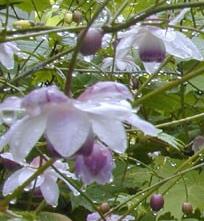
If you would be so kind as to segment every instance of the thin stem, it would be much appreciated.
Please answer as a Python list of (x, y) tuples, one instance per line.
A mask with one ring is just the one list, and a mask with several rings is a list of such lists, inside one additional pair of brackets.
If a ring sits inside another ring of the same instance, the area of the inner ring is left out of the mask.
[(142, 97), (137, 99), (134, 103), (136, 105), (140, 104), (145, 101), (156, 95), (168, 90), (177, 86), (182, 83), (186, 81), (203, 73), (204, 69), (203, 67), (195, 71), (193, 71), (185, 75), (181, 78), (174, 81), (170, 82), (167, 84), (147, 94)]
[(150, 76), (141, 86), (136, 93), (135, 97), (141, 93), (143, 89), (147, 86), (150, 81), (151, 83), (151, 80), (155, 78), (157, 75), (156, 73), (159, 73), (163, 67), (167, 64), (171, 57), (172, 56), (168, 56), (159, 67), (154, 73), (153, 72), (151, 76), (150, 74)]
[(72, 75), (77, 58), (78, 53), (80, 49), (80, 47), (84, 37), (85, 37), (86, 33), (91, 25), (92, 25), (95, 20), (106, 5), (109, 1), (110, 0), (105, 0), (103, 3), (96, 12), (93, 16), (91, 20), (87, 26), (84, 30), (80, 37), (78, 41), (75, 49), (71, 59), (69, 68), (67, 72), (65, 86), (65, 94), (68, 94), (66, 95), (71, 96), (71, 89), (72, 79)]
[(53, 164), (54, 160), (52, 159), (49, 160), (42, 166), (31, 176), (24, 182), (14, 190), (14, 192), (6, 196), (4, 199), (0, 200), (0, 206), (2, 206), (3, 207), (8, 205), (10, 201), (14, 199), (22, 192), (23, 192), (24, 188), (25, 188), (35, 179), (41, 174), (49, 167)]
[(152, 190), (153, 189), (157, 188), (157, 187), (162, 185), (175, 178), (182, 175), (192, 171), (193, 170), (197, 169), (203, 166), (204, 166), (204, 163), (201, 163), (197, 165), (187, 169), (180, 171), (180, 172), (166, 178), (156, 183), (151, 186), (146, 188), (141, 191), (140, 191), (133, 196), (132, 196), (127, 200), (126, 200), (122, 203), (121, 203), (117, 206), (113, 208), (107, 213), (104, 215), (106, 216), (110, 214), (114, 211), (125, 205), (129, 202), (133, 200), (137, 197), (147, 192)]
[(126, 29), (133, 25), (134, 25), (139, 22), (150, 16), (160, 12), (176, 9), (192, 8), (196, 7), (200, 7), (204, 6), (204, 1), (201, 1), (197, 2), (183, 3), (171, 5), (166, 5), (155, 8), (156, 7), (148, 9), (140, 13), (140, 15), (138, 15), (135, 17), (133, 17), (128, 20), (124, 23), (116, 25), (112, 27), (104, 26), (103, 28), (106, 33), (114, 32), (119, 31), (123, 29)]
[(184, 123), (190, 121), (197, 119), (202, 118), (204, 117), (204, 113), (199, 113), (201, 114), (198, 114), (188, 117), (182, 119), (176, 120), (169, 122), (164, 123), (156, 125), (156, 127), (161, 128), (170, 127), (168, 126), (173, 126)]

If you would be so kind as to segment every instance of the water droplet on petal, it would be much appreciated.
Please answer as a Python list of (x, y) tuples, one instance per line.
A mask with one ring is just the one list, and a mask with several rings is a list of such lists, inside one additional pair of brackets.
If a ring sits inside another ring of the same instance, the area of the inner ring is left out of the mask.
[(17, 116), (16, 112), (12, 111), (3, 111), (1, 115), (2, 120), (5, 124), (9, 125), (13, 124), (16, 120), (17, 118)]

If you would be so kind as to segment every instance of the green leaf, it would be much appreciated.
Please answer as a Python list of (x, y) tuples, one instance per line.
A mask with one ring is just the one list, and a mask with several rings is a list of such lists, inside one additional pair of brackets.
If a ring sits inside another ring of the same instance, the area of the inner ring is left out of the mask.
[(67, 217), (63, 215), (56, 213), (46, 212), (42, 212), (39, 214), (38, 221), (70, 221), (72, 220)]

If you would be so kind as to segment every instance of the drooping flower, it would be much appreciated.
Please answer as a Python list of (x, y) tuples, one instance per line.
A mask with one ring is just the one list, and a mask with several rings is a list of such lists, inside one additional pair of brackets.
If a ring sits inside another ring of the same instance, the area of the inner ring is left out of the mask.
[(0, 63), (8, 69), (13, 69), (14, 67), (14, 54), (19, 51), (19, 49), (16, 45), (15, 43), (11, 42), (7, 42), (5, 43), (1, 43), (0, 46)]
[[(137, 49), (139, 56), (142, 61), (147, 72), (152, 73), (156, 71), (160, 64), (164, 60), (166, 52), (167, 53), (181, 59), (185, 60), (194, 59), (199, 60), (203, 60), (203, 57), (200, 52), (196, 45), (193, 43), (191, 39), (187, 37), (182, 33), (173, 29), (174, 28), (163, 29), (156, 27), (151, 26), (151, 22), (148, 26), (138, 25), (132, 26), (129, 30), (119, 33), (118, 38), (119, 36), (119, 42), (117, 48), (118, 54), (122, 53), (123, 56), (129, 54), (131, 48)], [(181, 20), (187, 11), (185, 8), (176, 18), (169, 22), (171, 25), (176, 23)]]
[(111, 149), (116, 152), (121, 153), (125, 151), (127, 147), (125, 130), (123, 124), (123, 122), (127, 123), (143, 131), (146, 135), (155, 136), (157, 132), (156, 128), (151, 124), (139, 118), (126, 100), (127, 99), (131, 99), (132, 97), (127, 87), (119, 83), (113, 82), (100, 82), (88, 88), (79, 96), (77, 100), (71, 99), (67, 97), (55, 87), (53, 86), (37, 89), (33, 91), (22, 99), (21, 106), (25, 111), (25, 116), (21, 119), (16, 121), (4, 135), (0, 139), (0, 146), (1, 148), (7, 144), (10, 144), (10, 149), (15, 159), (23, 160), (27, 155), (42, 135), (44, 132), (44, 134), (57, 152), (64, 157), (70, 157), (78, 151), (86, 140), (92, 129), (94, 134)]
[[(57, 184), (57, 180), (60, 179), (64, 181), (72, 191), (77, 192), (77, 190), (69, 184), (68, 184), (66, 180), (57, 173), (56, 173), (54, 169), (50, 168), (46, 169), (41, 175), (37, 177), (37, 179), (30, 183), (31, 184), (24, 189), (27, 191), (34, 189), (32, 188), (39, 189), (40, 189), (42, 195), (48, 204), (55, 206), (58, 204), (59, 193), (59, 189)], [(4, 184), (3, 189), (3, 195), (5, 196), (11, 193), (19, 186), (24, 183), (27, 179), (33, 175), (36, 171), (45, 161), (40, 158), (41, 157), (37, 157), (29, 164), (24, 163), (22, 168), (16, 171), (10, 176), (7, 179)], [(63, 163), (60, 159), (54, 163), (54, 165), (60, 172), (68, 177), (71, 177), (72, 179), (76, 179), (75, 175), (69, 172), (68, 169), (69, 168), (67, 163)]]
[[(109, 215), (107, 218), (106, 216), (106, 221), (117, 221), (119, 220), (124, 221), (128, 221), (135, 220), (135, 218), (133, 216), (129, 215), (128, 215), (125, 217), (121, 219), (121, 216), (114, 214)], [(96, 212), (93, 213), (88, 215), (87, 217), (87, 221), (96, 221), (100, 220), (101, 216), (100, 218), (100, 215)]]
[(90, 154), (89, 155), (85, 154), (77, 154), (76, 159), (75, 166), (76, 174), (85, 184), (89, 184), (95, 181), (100, 184), (104, 184), (110, 182), (112, 179), (112, 170), (114, 166), (114, 164), (111, 151), (101, 144), (97, 143), (95, 143), (92, 148), (93, 148)]

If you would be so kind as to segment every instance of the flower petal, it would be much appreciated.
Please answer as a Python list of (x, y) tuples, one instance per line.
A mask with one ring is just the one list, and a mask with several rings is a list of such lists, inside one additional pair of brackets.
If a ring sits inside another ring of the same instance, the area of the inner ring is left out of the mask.
[(23, 168), (19, 170), (18, 170), (15, 172), (5, 181), (2, 192), (3, 192), (4, 197), (5, 196), (12, 193), (15, 189), (27, 180), (34, 172), (34, 171), (29, 168)]
[(95, 115), (96, 116), (92, 116), (92, 124), (94, 133), (107, 145), (108, 145), (109, 148), (118, 153), (124, 153), (127, 147), (127, 142), (125, 130), (122, 123), (118, 121), (109, 119)]
[(46, 123), (46, 118), (43, 114), (39, 116), (30, 118), (26, 117), (23, 119), (21, 121), (17, 126), (10, 137), (11, 138), (10, 142), (11, 152), (13, 155), (14, 159), (19, 160), (23, 160), (27, 155), (42, 135), (45, 129)]
[(88, 101), (90, 100), (95, 101), (107, 99), (120, 99), (118, 100), (132, 99), (132, 95), (127, 87), (121, 83), (115, 82), (105, 81), (107, 82), (99, 82), (88, 88), (79, 96), (78, 100), (83, 101)]
[[(158, 38), (162, 39), (164, 42), (166, 49), (167, 53), (173, 55), (182, 59), (190, 59), (203, 60), (203, 57), (200, 52), (196, 45), (192, 42), (192, 40), (185, 36), (183, 33), (169, 29), (167, 30), (165, 30), (160, 29), (155, 32), (152, 34), (156, 34)], [(174, 36), (171, 41), (169, 41), (169, 37), (167, 36)]]
[(155, 73), (158, 69), (161, 63), (157, 62), (143, 62), (143, 64), (145, 68), (146, 71), (151, 74)]
[(83, 102), (81, 103), (76, 103), (75, 106), (79, 109), (88, 113), (96, 115), (99, 115), (103, 117), (110, 118), (110, 120), (114, 119), (118, 120), (123, 121), (127, 118), (126, 117), (132, 114), (132, 109), (130, 103), (124, 100), (123, 101), (117, 102), (102, 102), (95, 104), (88, 104)]
[(86, 114), (76, 109), (60, 109), (53, 111), (49, 113), (46, 133), (50, 142), (58, 153), (64, 157), (68, 157), (72, 155), (79, 150), (82, 145), (85, 141), (89, 133), (90, 128), (90, 124)]
[(145, 135), (156, 136), (158, 134), (158, 130), (155, 126), (148, 122), (138, 117), (137, 115), (133, 114), (127, 119), (127, 121), (128, 123), (142, 131)]
[(46, 175), (44, 182), (41, 184), (40, 189), (42, 194), (44, 198), (48, 204), (53, 206), (57, 206), (58, 202), (59, 194), (59, 189), (57, 184), (55, 180), (54, 181), (51, 177), (47, 176)]

